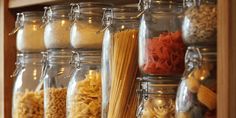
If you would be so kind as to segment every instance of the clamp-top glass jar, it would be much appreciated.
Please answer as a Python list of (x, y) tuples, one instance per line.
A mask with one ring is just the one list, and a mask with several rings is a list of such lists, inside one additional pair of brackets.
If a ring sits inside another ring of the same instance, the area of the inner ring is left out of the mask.
[(137, 111), (137, 118), (175, 118), (175, 101), (178, 84), (179, 83), (178, 77), (174, 77), (168, 78), (170, 77), (166, 77), (164, 78), (149, 78), (141, 79), (140, 82), (140, 87), (138, 91), (140, 102)]
[(188, 8), (187, 9), (185, 12), (183, 24), (182, 29), (182, 31), (184, 42), (187, 45), (206, 46), (216, 46), (216, 42), (217, 22), (217, 17), (216, 0), (184, 0), (184, 6)]
[(103, 26), (102, 19), (101, 21), (103, 14), (103, 8), (111, 7), (113, 5), (109, 4), (96, 2), (83, 2), (76, 4), (72, 4), (72, 11), (71, 11), (73, 22), (71, 29), (70, 40), (72, 47), (78, 49), (100, 49), (102, 48), (103, 34), (105, 32), (100, 32)]
[(40, 28), (40, 27), (42, 24), (41, 17), (43, 16), (43, 12), (33, 11), (29, 11), (31, 12), (27, 12), (17, 13), (17, 18), (15, 24), (15, 28), (10, 34), (10, 35), (16, 33), (17, 31), (16, 42), (17, 50), (20, 52), (40, 52), (45, 50), (45, 47), (43, 39), (44, 29)]
[(70, 10), (70, 5), (53, 5), (55, 6), (45, 7), (45, 12), (43, 17), (43, 21), (45, 26), (44, 37), (44, 42), (47, 49), (55, 49), (70, 48), (70, 30), (71, 26), (70, 15), (71, 17)]
[(76, 67), (74, 73), (72, 74), (67, 93), (67, 118), (101, 118), (101, 106), (102, 98), (101, 77), (101, 72), (100, 74), (101, 66), (101, 50), (99, 51), (91, 51), (85, 50), (87, 51), (83, 51), (75, 52), (74, 59)]
[(117, 8), (107, 9), (104, 12), (104, 24), (107, 25), (105, 30), (103, 42), (102, 63), (102, 118), (122, 118), (131, 117), (131, 118), (135, 117), (135, 110), (137, 103), (135, 99), (135, 92), (136, 88), (135, 81), (138, 65), (137, 59), (138, 37), (138, 28), (139, 24), (137, 16), (139, 13), (137, 7), (125, 7), (121, 8)]
[(54, 50), (48, 50), (45, 54), (44, 65), (42, 79), (44, 79), (44, 111), (45, 109), (44, 117), (47, 118), (66, 118), (66, 103), (67, 87), (72, 73), (73, 67), (70, 63), (72, 54), (71, 50), (61, 50), (63, 49), (58, 50), (52, 49)]
[(143, 0), (144, 10), (141, 21), (139, 35), (139, 66), (141, 71), (144, 76), (170, 76), (181, 75), (184, 70), (184, 61), (185, 47), (182, 40), (181, 31), (181, 11), (179, 8), (179, 3), (175, 0)]
[(214, 49), (208, 48), (204, 48), (188, 47), (188, 49), (186, 53), (186, 57), (185, 61), (186, 65), (186, 69), (184, 74), (182, 78), (182, 81), (179, 86), (176, 101), (176, 117), (179, 118), (209, 118), (207, 117), (215, 118), (216, 116), (216, 50)]
[(17, 55), (18, 60), (17, 64), (17, 68), (13, 76), (13, 77), (17, 78), (16, 79), (13, 90), (12, 118), (25, 118), (29, 117), (36, 118), (43, 118), (44, 113), (43, 96), (43, 90), (41, 89), (37, 89), (41, 75), (42, 68), (42, 64), (41, 60), (43, 56), (42, 55), (41, 53), (22, 53)]

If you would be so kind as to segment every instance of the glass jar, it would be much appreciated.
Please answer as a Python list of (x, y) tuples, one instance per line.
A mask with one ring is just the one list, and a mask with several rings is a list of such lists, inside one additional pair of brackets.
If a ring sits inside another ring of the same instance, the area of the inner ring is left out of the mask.
[(43, 103), (43, 92), (42, 88), (38, 89), (37, 88), (41, 75), (42, 68), (42, 64), (41, 60), (43, 56), (42, 55), (41, 53), (19, 53), (17, 56), (17, 60), (18, 60), (17, 64), (17, 68), (14, 73), (12, 77), (16, 78), (14, 85), (13, 91), (12, 118), (25, 118), (30, 117), (35, 118), (35, 117), (39, 118), (43, 118), (44, 108)]
[(116, 118), (135, 117), (135, 109), (137, 104), (135, 96), (136, 82), (135, 80), (138, 68), (137, 57), (138, 51), (137, 53), (138, 47), (138, 18), (136, 17), (139, 13), (136, 7), (124, 7), (122, 8), (118, 8), (106, 9), (104, 12), (104, 24), (107, 25), (104, 33), (102, 59), (102, 118)]
[(179, 118), (216, 118), (216, 64), (216, 50), (214, 49), (208, 48), (204, 48), (188, 47), (188, 49), (186, 53), (186, 57), (185, 61), (186, 65), (186, 69), (183, 77), (178, 89), (178, 91), (176, 99), (176, 117)]
[(73, 4), (72, 7), (73, 20), (74, 20), (71, 28), (70, 41), (73, 48), (82, 49), (101, 49), (102, 46), (103, 32), (100, 32), (103, 26), (102, 21), (103, 9), (101, 8), (111, 7), (111, 4), (108, 4), (96, 2), (81, 2), (83, 3)]
[(176, 0), (143, 0), (144, 8), (143, 14), (141, 19), (139, 35), (139, 67), (141, 71), (144, 76), (170, 76), (181, 75), (184, 70), (184, 61), (185, 47), (182, 40), (181, 31), (181, 12), (179, 4)]
[(184, 0), (184, 4), (186, 8), (183, 24), (182, 29), (182, 31), (184, 42), (187, 45), (208, 46), (216, 46), (216, 42), (217, 24), (217, 11), (216, 0)]
[(71, 77), (71, 79), (69, 83), (67, 94), (67, 118), (101, 118), (101, 105), (102, 99), (101, 78), (101, 50), (95, 50), (91, 51), (85, 50), (87, 51), (83, 51), (75, 52), (74, 57), (74, 59), (76, 67), (74, 72)]
[(48, 50), (46, 54), (45, 55), (44, 66), (43, 74), (42, 78), (44, 79), (44, 106), (45, 111), (44, 116), (46, 118), (66, 118), (66, 103), (67, 87), (72, 73), (73, 67), (70, 63), (72, 54), (71, 50), (64, 50), (60, 49), (58, 50), (52, 49), (54, 50)]
[(137, 118), (175, 118), (175, 100), (178, 84), (179, 80), (176, 77), (172, 78), (166, 77), (164, 78), (155, 78), (141, 79), (140, 82), (140, 87), (138, 91), (140, 102), (137, 111)]
[(44, 29), (40, 28), (40, 27), (42, 24), (41, 17), (43, 16), (43, 12), (33, 11), (29, 11), (31, 12), (27, 12), (17, 13), (17, 18), (15, 24), (15, 28), (10, 34), (10, 35), (16, 33), (17, 33), (16, 40), (16, 46), (18, 51), (21, 52), (40, 52), (45, 50), (45, 46), (44, 44), (43, 37)]
[(70, 5), (53, 5), (55, 6), (45, 7), (45, 12), (43, 17), (43, 21), (45, 26), (44, 37), (44, 42), (47, 49), (63, 49), (70, 48), (70, 30), (71, 26), (70, 15)]

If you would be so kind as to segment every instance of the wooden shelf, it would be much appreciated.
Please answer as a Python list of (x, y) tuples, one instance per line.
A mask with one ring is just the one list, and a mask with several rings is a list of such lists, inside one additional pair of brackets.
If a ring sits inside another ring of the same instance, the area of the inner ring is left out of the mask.
[(11, 8), (17, 8), (30, 6), (35, 5), (40, 5), (52, 3), (62, 2), (65, 0), (9, 0), (9, 4), (8, 7)]

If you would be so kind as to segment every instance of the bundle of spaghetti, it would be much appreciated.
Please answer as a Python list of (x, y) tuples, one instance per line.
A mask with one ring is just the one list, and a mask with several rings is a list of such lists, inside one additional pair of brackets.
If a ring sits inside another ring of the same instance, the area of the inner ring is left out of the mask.
[(129, 103), (132, 102), (130, 101), (135, 102), (135, 87), (136, 89), (135, 79), (137, 71), (138, 65), (137, 61), (138, 49), (138, 31), (134, 29), (127, 29), (129, 30), (125, 30), (115, 33), (111, 48), (112, 52), (111, 63), (111, 76), (112, 78), (109, 103), (108, 116), (108, 118), (125, 118), (125, 116), (130, 116), (128, 117), (132, 118), (130, 114), (135, 112), (127, 112), (132, 109), (136, 109), (130, 107), (136, 107), (135, 103)]

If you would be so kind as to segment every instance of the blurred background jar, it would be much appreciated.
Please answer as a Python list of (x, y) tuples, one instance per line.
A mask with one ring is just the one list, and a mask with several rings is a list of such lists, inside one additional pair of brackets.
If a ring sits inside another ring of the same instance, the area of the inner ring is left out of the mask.
[(216, 98), (217, 94), (216, 87), (216, 49), (212, 48), (204, 48), (188, 47), (188, 49), (186, 53), (185, 62), (186, 68), (181, 82), (179, 86), (178, 91), (176, 98), (176, 117), (179, 118), (216, 118)]
[(103, 8), (111, 7), (112, 5), (107, 3), (91, 2), (83, 2), (79, 3), (72, 3), (72, 11), (71, 11), (73, 23), (72, 24), (70, 36), (70, 42), (72, 47), (76, 49), (81, 49), (85, 50), (92, 49), (100, 49), (100, 51), (102, 47), (103, 35), (104, 32), (101, 32), (99, 31), (103, 29), (102, 16), (103, 18)]
[(44, 61), (44, 65), (42, 78), (44, 81), (44, 108), (45, 111), (44, 116), (46, 118), (66, 118), (66, 105), (67, 87), (70, 80), (71, 75), (74, 68), (73, 67), (70, 63), (71, 62), (72, 54), (71, 50), (59, 49), (52, 49), (48, 51), (44, 54), (45, 58), (43, 61)]
[(175, 118), (175, 101), (178, 84), (179, 83), (178, 77), (174, 77), (156, 78), (148, 77), (150, 78), (139, 79), (140, 83), (139, 82), (140, 86), (138, 90), (139, 101), (139, 105), (137, 111), (137, 118)]
[(117, 7), (113, 8), (105, 9), (103, 20), (106, 27), (104, 30), (103, 48), (102, 57), (102, 118), (121, 118), (135, 117), (135, 110), (137, 105), (136, 92), (136, 83), (135, 79), (138, 72), (138, 64), (137, 60), (138, 52), (138, 28), (139, 24), (137, 16), (139, 13), (137, 7)]
[(17, 56), (16, 69), (12, 76), (12, 77), (16, 78), (14, 85), (13, 92), (12, 117), (15, 118), (19, 118), (34, 117), (43, 118), (44, 112), (43, 92), (42, 88), (38, 89), (37, 88), (40, 82), (40, 79), (42, 71), (42, 66), (43, 66), (41, 61), (43, 57), (41, 53), (18, 53)]
[(63, 5), (54, 5), (49, 7), (45, 7), (45, 12), (43, 18), (42, 17), (44, 24), (44, 42), (47, 49), (66, 49), (71, 47), (70, 44), (70, 30), (71, 26), (70, 15), (70, 5), (65, 5), (61, 4)]
[(67, 118), (101, 118), (101, 106), (102, 98), (101, 77), (101, 51), (86, 51), (88, 50), (84, 51), (74, 52), (74, 59), (76, 67), (75, 70), (72, 75), (71, 78), (68, 88), (67, 95)]
[(181, 75), (184, 70), (184, 61), (185, 47), (182, 40), (181, 29), (182, 21), (182, 11), (180, 3), (182, 3), (177, 0), (143, 0), (140, 2), (142, 7), (143, 13), (140, 23), (139, 40), (139, 67), (144, 77), (145, 76), (168, 76)]
[(45, 47), (43, 39), (44, 33), (44, 29), (39, 27), (43, 24), (41, 18), (43, 16), (43, 12), (35, 11), (31, 11), (27, 12), (17, 13), (17, 18), (15, 24), (15, 28), (10, 34), (10, 35), (16, 33), (17, 33), (16, 40), (16, 44), (18, 52), (40, 52), (45, 50)]
[(216, 0), (184, 0), (184, 6), (186, 10), (185, 9), (184, 19), (182, 27), (182, 31), (184, 42), (186, 45), (204, 46), (216, 46), (217, 23), (217, 17)]

